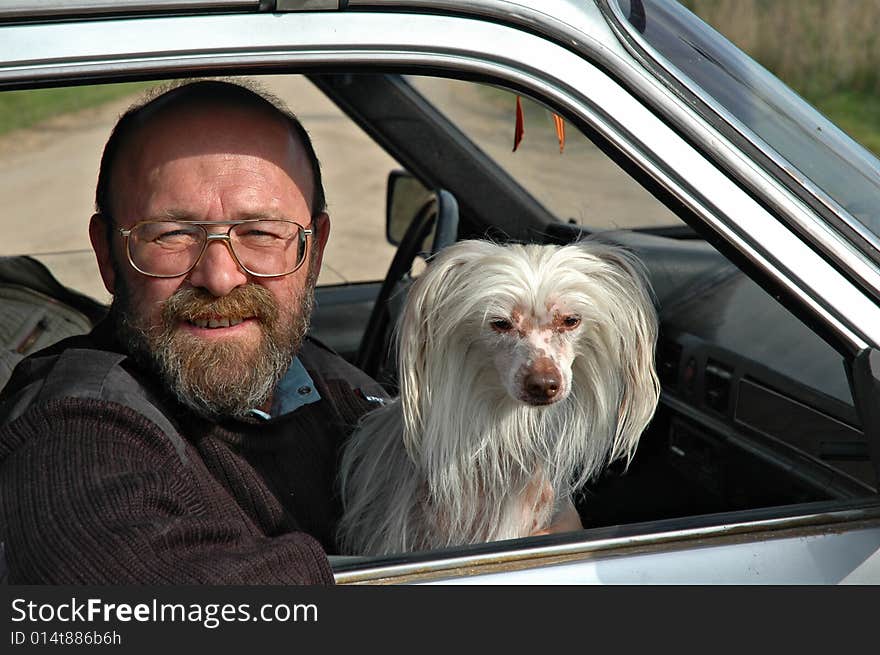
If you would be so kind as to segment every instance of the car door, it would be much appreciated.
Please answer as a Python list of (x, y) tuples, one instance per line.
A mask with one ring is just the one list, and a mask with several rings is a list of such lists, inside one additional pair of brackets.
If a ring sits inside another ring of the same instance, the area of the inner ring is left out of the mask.
[[(320, 83), (322, 73), (346, 76), (403, 72), (484, 82), (530, 98), (564, 118), (652, 196), (703, 236), (709, 267), (722, 260), (782, 304), (848, 366), (880, 344), (880, 309), (866, 287), (876, 284), (876, 272), (839, 234), (823, 228), (808, 205), (658, 77), (650, 74), (621, 39), (606, 5), (560, 2), (538, 10), (514, 3), (412, 0), (366, 11), (303, 11), (267, 13), (224, 13), (194, 1), (191, 14), (161, 14), (97, 20), (84, 8), (48, 22), (39, 16), (2, 26), (0, 84), (9, 89), (90, 81), (178, 77), (204, 74), (306, 72)], [(781, 508), (749, 507), (732, 513), (700, 514), (599, 527), (579, 533), (380, 560), (337, 560), (338, 582), (462, 580), (535, 582), (544, 581), (754, 581), (775, 572), (777, 581), (843, 581), (858, 571), (880, 544), (879, 507), (869, 488), (803, 506), (791, 503)], [(436, 151), (393, 113), (371, 112), (368, 94), (355, 98), (328, 86), (325, 91), (398, 161), (429, 185), (455, 192), (472, 233), (490, 229), (514, 239), (562, 239), (576, 236), (514, 179), (510, 181), (464, 141)], [(444, 165), (443, 153), (453, 153), (489, 186), (474, 189), (467, 168)], [(640, 234), (633, 245), (667, 262), (670, 254)], [(338, 304), (371, 304), (368, 290)], [(671, 394), (669, 405), (680, 417), (690, 411)], [(702, 427), (726, 435), (725, 427), (707, 421)], [(696, 557), (705, 564), (692, 568), (681, 563)], [(854, 367), (863, 373), (869, 388), (872, 368)], [(427, 112), (425, 125), (442, 124)]]

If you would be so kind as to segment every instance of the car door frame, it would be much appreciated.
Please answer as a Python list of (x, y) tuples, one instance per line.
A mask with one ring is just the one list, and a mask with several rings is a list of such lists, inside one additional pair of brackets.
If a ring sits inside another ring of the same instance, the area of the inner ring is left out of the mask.
[[(775, 216), (769, 207), (727, 174), (702, 147), (711, 142), (713, 152), (741, 158), (735, 147), (693, 115), (692, 130), (702, 136), (688, 139), (588, 57), (528, 30), (493, 20), (424, 13), (407, 15), (378, 12), (181, 16), (5, 25), (0, 30), (0, 87), (13, 89), (56, 84), (226, 73), (307, 72), (321, 70), (405, 70), (492, 81), (537, 98), (575, 124), (591, 131), (673, 198), (682, 216), (819, 332), (847, 358), (880, 344), (880, 309), (867, 295)], [(781, 508), (773, 518), (757, 519), (752, 515), (712, 517), (694, 533), (666, 522), (627, 527), (627, 536), (607, 541), (591, 530), (558, 540), (495, 545), (447, 558), (430, 555), (379, 568), (361, 563), (362, 574), (338, 573), (339, 582), (379, 581), (393, 577), (389, 570), (408, 570), (406, 581), (414, 581), (413, 566), (433, 580), (441, 569), (445, 580), (471, 575), (486, 563), (520, 571), (546, 568), (564, 561), (588, 567), (598, 549), (617, 558), (660, 546), (686, 559), (690, 548), (726, 544), (732, 533), (745, 550), (765, 541), (773, 542), (779, 557), (791, 557), (796, 548), (806, 557), (816, 537), (839, 540), (837, 551), (850, 553), (843, 568), (855, 572), (871, 555), (863, 548), (841, 549), (851, 533), (880, 545), (880, 504), (871, 498), (849, 508), (815, 512), (807, 508)], [(744, 158), (741, 169), (762, 182), (764, 191), (795, 205), (800, 202)], [(630, 64), (626, 70), (658, 95), (665, 93)], [(598, 22), (592, 28), (614, 43), (606, 24)], [(688, 111), (670, 93), (664, 102), (682, 112)], [(608, 50), (597, 37), (593, 48), (609, 58)]]

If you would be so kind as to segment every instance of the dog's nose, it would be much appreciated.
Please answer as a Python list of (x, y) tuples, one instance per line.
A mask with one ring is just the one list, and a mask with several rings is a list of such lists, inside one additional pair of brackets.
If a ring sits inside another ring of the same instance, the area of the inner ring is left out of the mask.
[(528, 394), (536, 399), (542, 400), (544, 399), (549, 400), (555, 397), (559, 390), (560, 382), (558, 376), (547, 375), (543, 374), (532, 374), (527, 377), (525, 381), (525, 387)]
[(539, 402), (545, 402), (552, 401), (559, 392), (561, 385), (561, 378), (558, 368), (554, 365), (552, 361), (542, 359), (534, 364), (524, 380), (524, 388), (529, 397)]

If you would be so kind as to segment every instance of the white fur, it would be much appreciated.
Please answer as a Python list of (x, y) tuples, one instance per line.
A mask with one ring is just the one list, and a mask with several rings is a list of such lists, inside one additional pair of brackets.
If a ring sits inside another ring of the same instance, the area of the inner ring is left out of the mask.
[(352, 554), (382, 554), (435, 548), (525, 536), (548, 526), (556, 508), (612, 460), (632, 457), (640, 435), (655, 411), (660, 390), (653, 363), (658, 325), (649, 287), (639, 263), (623, 249), (588, 240), (567, 246), (501, 245), (480, 241), (464, 241), (442, 250), (412, 287), (397, 336), (401, 397), (367, 416), (345, 449), (340, 473), (345, 510), (339, 532), (340, 550)]

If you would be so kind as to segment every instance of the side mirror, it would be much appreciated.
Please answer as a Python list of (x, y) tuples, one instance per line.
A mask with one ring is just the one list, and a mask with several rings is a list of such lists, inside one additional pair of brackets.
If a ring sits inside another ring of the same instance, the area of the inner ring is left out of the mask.
[[(458, 227), (457, 204), (453, 196), (444, 190), (433, 191), (427, 188), (417, 179), (406, 171), (396, 170), (389, 174), (387, 193), (386, 218), (386, 237), (389, 243), (400, 246), (406, 239), (408, 232), (416, 222), (425, 222), (425, 228), (429, 230), (421, 239), (415, 255), (425, 257), (438, 251), (456, 240)], [(428, 216), (436, 216), (437, 220), (425, 221)]]

